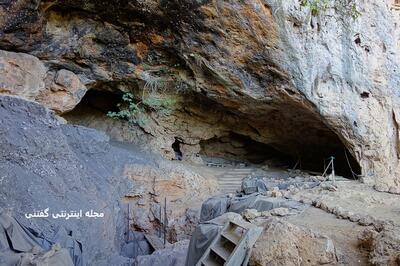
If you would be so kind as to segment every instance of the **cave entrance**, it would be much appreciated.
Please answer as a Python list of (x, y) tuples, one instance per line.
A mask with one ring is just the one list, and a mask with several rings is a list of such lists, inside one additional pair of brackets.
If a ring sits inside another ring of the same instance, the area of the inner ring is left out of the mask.
[[(208, 158), (221, 158), (234, 161), (241, 161), (256, 165), (267, 165), (280, 168), (293, 169), (299, 169), (316, 174), (321, 174), (329, 163), (331, 157), (334, 156), (335, 173), (346, 178), (353, 179), (357, 179), (361, 171), (360, 166), (347, 149), (333, 132), (329, 131), (318, 131), (318, 138), (311, 130), (311, 135), (316, 143), (303, 143), (297, 139), (288, 139), (284, 136), (280, 137), (283, 143), (273, 143), (267, 144), (256, 141), (247, 136), (234, 133), (230, 133), (226, 136), (216, 137), (206, 140), (200, 141), (201, 150), (200, 154)], [(330, 169), (326, 172), (330, 174)]]
[(66, 118), (79, 117), (83, 117), (88, 114), (95, 114), (93, 113), (102, 114), (106, 114), (111, 111), (112, 112), (120, 111), (119, 110), (117, 105), (122, 102), (122, 93), (98, 90), (94, 89), (90, 89), (85, 95), (82, 99), (80, 103), (70, 112), (65, 115)]
[(175, 138), (175, 140), (173, 144), (172, 143), (172, 148), (174, 151), (175, 155), (175, 159), (181, 161), (183, 156), (183, 154), (180, 148), (180, 146), (182, 142), (177, 138)]
[(269, 145), (255, 141), (249, 137), (231, 132), (228, 135), (220, 137), (216, 137), (206, 140), (200, 142), (201, 150), (200, 154), (212, 158), (221, 158), (234, 161), (242, 161), (254, 164), (258, 164), (271, 163), (275, 166), (280, 167), (290, 167), (294, 162), (290, 156), (279, 151), (270, 145)]

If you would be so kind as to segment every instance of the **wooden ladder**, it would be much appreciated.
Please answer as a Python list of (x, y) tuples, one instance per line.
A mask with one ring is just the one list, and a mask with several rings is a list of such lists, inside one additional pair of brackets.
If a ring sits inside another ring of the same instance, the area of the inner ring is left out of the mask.
[(247, 222), (241, 221), (229, 221), (224, 226), (221, 232), (217, 236), (200, 259), (196, 266), (236, 266), (247, 265), (251, 249), (260, 235), (263, 229)]

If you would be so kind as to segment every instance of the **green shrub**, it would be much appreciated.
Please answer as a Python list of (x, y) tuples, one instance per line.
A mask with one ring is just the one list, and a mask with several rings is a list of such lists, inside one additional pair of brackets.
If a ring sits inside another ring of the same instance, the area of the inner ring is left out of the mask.
[(319, 14), (321, 10), (326, 10), (328, 5), (328, 0), (303, 0), (301, 4), (304, 6), (308, 7), (310, 10), (312, 15), (315, 16)]
[(130, 123), (139, 125), (140, 126), (144, 126), (147, 121), (147, 112), (152, 111), (156, 112), (162, 115), (170, 115), (172, 111), (172, 108), (176, 101), (171, 98), (152, 95), (147, 96), (143, 95), (139, 101), (135, 99), (134, 95), (131, 93), (125, 93), (122, 98), (123, 102), (118, 104), (119, 112), (108, 112), (108, 116), (115, 119), (119, 119), (126, 120)]
[(310, 10), (312, 15), (315, 16), (321, 13), (321, 11), (325, 11), (329, 6), (331, 3), (331, 6), (343, 14), (343, 16), (350, 16), (354, 19), (357, 19), (361, 14), (358, 10), (356, 2), (356, 0), (302, 0), (301, 5), (304, 6), (308, 7)]

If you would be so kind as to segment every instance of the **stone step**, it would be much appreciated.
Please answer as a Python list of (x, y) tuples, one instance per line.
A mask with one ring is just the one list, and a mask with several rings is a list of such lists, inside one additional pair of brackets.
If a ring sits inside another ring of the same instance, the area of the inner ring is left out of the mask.
[(219, 177), (222, 178), (227, 177), (238, 178), (246, 177), (249, 175), (223, 175)]
[(220, 186), (220, 188), (241, 188), (241, 186), (235, 185), (223, 185), (225, 186)]
[(241, 184), (242, 183), (236, 183), (232, 182), (228, 183), (229, 182), (225, 183), (219, 183), (220, 186), (229, 185), (235, 186), (239, 186), (240, 188)]
[(235, 181), (240, 182), (244, 179), (240, 178), (221, 178), (217, 180), (222, 181)]
[(253, 172), (225, 172), (224, 175), (249, 175)]

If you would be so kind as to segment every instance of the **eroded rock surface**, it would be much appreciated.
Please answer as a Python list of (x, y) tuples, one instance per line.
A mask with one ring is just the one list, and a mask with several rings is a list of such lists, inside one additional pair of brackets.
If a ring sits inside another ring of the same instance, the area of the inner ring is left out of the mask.
[[(335, 155), (339, 167), (348, 168), (343, 151), (347, 149), (353, 167), (365, 182), (376, 185), (377, 189), (394, 193), (399, 192), (398, 143), (398, 71), (399, 59), (397, 50), (399, 11), (391, 8), (391, 0), (357, 2), (357, 10), (362, 14), (354, 20), (348, 8), (333, 1), (329, 2), (328, 7), (315, 15), (298, 1), (253, 0), (237, 2), (215, 1), (106, 1), (21, 1), (7, 1), (0, 5), (0, 49), (17, 52), (17, 57), (27, 58), (36, 64), (34, 70), (40, 72), (32, 81), (9, 79), (1, 80), (1, 92), (12, 93), (38, 100), (60, 113), (68, 112), (80, 101), (86, 89), (132, 92), (139, 96), (144, 91), (163, 91), (177, 100), (173, 113), (166, 117), (153, 112), (148, 113), (149, 123), (140, 129), (151, 135), (153, 147), (169, 158), (174, 156), (171, 145), (177, 137), (181, 141), (184, 158), (190, 160), (197, 154), (205, 151), (204, 143), (210, 140), (224, 143), (223, 139), (238, 134), (269, 146), (275, 151), (302, 158), (309, 167), (322, 166), (322, 158)], [(8, 63), (1, 68), (18, 74), (17, 66)], [(43, 89), (41, 96), (31, 98)], [(9, 56), (2, 52), (2, 61)], [(113, 126), (103, 126), (111, 131)], [(244, 155), (240, 149), (237, 155)], [(47, 81), (45, 91), (43, 81)], [(16, 90), (19, 85), (25, 88)]]
[(391, 227), (387, 226), (379, 232), (377, 232), (371, 229), (366, 229), (360, 237), (360, 246), (366, 249), (369, 253), (369, 260), (372, 265), (392, 265), (394, 266), (400, 264), (400, 231), (398, 227)]
[[(60, 124), (53, 113), (39, 104), (8, 96), (0, 96), (0, 146), (2, 147), (0, 155), (0, 206), (21, 222), (48, 237), (53, 236), (59, 226), (65, 227), (83, 246), (85, 262), (89, 265), (124, 265), (129, 262), (129, 258), (120, 256), (121, 249), (125, 242), (128, 229), (126, 207), (124, 197), (136, 189), (142, 188), (140, 180), (136, 180), (128, 173), (136, 173), (139, 177), (142, 172), (160, 171), (153, 157), (137, 149), (133, 149), (128, 146), (110, 142), (108, 136), (96, 130), (77, 126)], [(174, 200), (185, 199), (189, 202), (181, 202), (182, 206), (191, 207), (189, 199), (196, 201), (194, 196), (204, 194), (203, 189), (208, 193), (213, 187), (191, 172), (192, 178), (182, 182), (186, 173), (172, 172), (168, 174), (164, 172), (153, 176), (159, 178), (166, 178), (165, 182), (161, 181), (159, 185), (170, 186), (176, 193)], [(25, 213), (31, 213), (35, 210), (43, 210), (48, 208), (51, 213), (69, 212), (82, 210), (84, 212), (91, 210), (104, 213), (104, 218), (56, 219), (52, 217), (26, 219)], [(175, 209), (171, 207), (170, 217), (180, 221), (170, 220), (183, 227), (187, 217), (184, 209)], [(162, 194), (158, 185), (154, 192)], [(186, 185), (185, 190), (179, 186)], [(137, 172), (133, 170), (139, 165)], [(165, 171), (172, 169), (163, 167)], [(159, 157), (158, 163), (162, 163)], [(171, 230), (175, 230), (171, 224)]]
[(262, 234), (255, 244), (250, 261), (250, 265), (326, 265), (324, 264), (333, 265), (337, 264), (336, 252), (332, 240), (327, 237), (311, 231), (307, 229), (301, 228), (290, 223), (272, 218), (270, 221), (266, 222), (265, 228)]
[(125, 199), (129, 204), (132, 221), (131, 225), (133, 229), (142, 231), (155, 235), (162, 231), (162, 225), (164, 222), (164, 213), (165, 199), (167, 202), (167, 228), (168, 240), (175, 241), (189, 238), (200, 219), (200, 211), (201, 203), (210, 195), (217, 193), (217, 185), (216, 180), (211, 179), (207, 179), (197, 173), (185, 168), (182, 164), (163, 161), (159, 163), (158, 168), (140, 165), (130, 165), (125, 168), (124, 173), (128, 178), (134, 181), (135, 187), (127, 193)]

